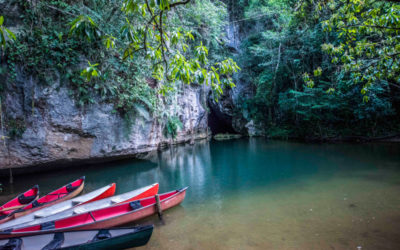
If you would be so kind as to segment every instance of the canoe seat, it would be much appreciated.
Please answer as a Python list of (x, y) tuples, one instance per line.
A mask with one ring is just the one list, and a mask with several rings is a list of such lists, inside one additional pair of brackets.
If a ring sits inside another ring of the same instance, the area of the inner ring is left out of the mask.
[(49, 242), (46, 246), (41, 249), (43, 250), (50, 250), (57, 249), (61, 248), (61, 247), (64, 242), (64, 233), (62, 232), (58, 232), (54, 234), (52, 241)]
[(24, 241), (20, 238), (13, 238), (9, 240), (5, 245), (1, 246), (0, 245), (1, 249), (21, 249), (23, 242)]
[(118, 197), (113, 197), (111, 198), (111, 202), (115, 204), (116, 203), (120, 203), (124, 201), (122, 198), (117, 196)]
[(94, 242), (107, 239), (111, 238), (111, 234), (108, 229), (101, 229), (94, 237), (91, 242)]
[(37, 197), (36, 195), (26, 196), (24, 194), (20, 194), (22, 195), (18, 196), (18, 200), (20, 204), (27, 204), (31, 202)]
[(38, 207), (42, 205), (43, 204), (37, 201), (39, 200), (36, 200), (31, 203), (32, 204), (32, 208)]
[(72, 205), (74, 206), (79, 204), (85, 201), (79, 200), (70, 200), (72, 201)]
[(79, 184), (78, 186), (72, 186), (71, 182), (70, 185), (69, 183), (66, 187), (67, 192), (70, 193), (74, 191), (79, 188)]
[(87, 212), (87, 210), (81, 207), (78, 207), (74, 209), (73, 212), (75, 214), (79, 214)]
[(136, 210), (142, 208), (142, 206), (140, 202), (140, 201), (137, 200), (137, 201), (130, 202), (129, 204), (132, 210)]
[(50, 222), (45, 222), (41, 224), (40, 223), (41, 230), (50, 230), (55, 229), (55, 222), (53, 221), (48, 221)]
[(38, 218), (42, 218), (46, 215), (39, 213), (35, 213), (34, 215), (35, 219)]

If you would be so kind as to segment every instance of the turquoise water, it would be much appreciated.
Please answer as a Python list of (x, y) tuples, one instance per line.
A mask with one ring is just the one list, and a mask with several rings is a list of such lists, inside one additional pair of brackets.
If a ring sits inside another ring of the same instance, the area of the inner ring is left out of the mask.
[(92, 190), (113, 182), (117, 182), (117, 194), (156, 182), (160, 182), (160, 193), (185, 186), (189, 186), (186, 198), (182, 205), (164, 213), (164, 223), (160, 222), (156, 216), (146, 219), (140, 223), (154, 223), (156, 227), (152, 239), (143, 249), (354, 249), (360, 246), (364, 249), (400, 249), (400, 144), (309, 144), (269, 141), (261, 139), (244, 139), (220, 142), (199, 142), (194, 145), (177, 146), (149, 155), (146, 160), (136, 160), (63, 170), (36, 175), (22, 176), (15, 176), (13, 186), (6, 186), (1, 202), (36, 183), (40, 184), (43, 193), (85, 174), (87, 179), (86, 190)]

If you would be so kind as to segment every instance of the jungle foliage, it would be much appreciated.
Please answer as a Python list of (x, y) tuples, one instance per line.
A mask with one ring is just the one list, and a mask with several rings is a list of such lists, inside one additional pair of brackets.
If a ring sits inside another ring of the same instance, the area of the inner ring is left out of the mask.
[[(16, 77), (17, 67), (39, 79), (43, 84), (50, 84), (59, 78), (61, 83), (70, 85), (71, 93), (82, 106), (100, 101), (112, 103), (116, 111), (129, 118), (132, 113), (164, 120), (165, 133), (174, 137), (181, 124), (177, 114), (166, 113), (161, 104), (171, 105), (173, 95), (181, 91), (186, 84), (210, 84), (215, 98), (219, 97), (224, 89), (234, 87), (232, 75), (241, 68), (238, 78), (252, 90), (251, 95), (241, 95), (234, 114), (242, 114), (247, 121), (252, 120), (271, 137), (311, 137), (326, 138), (351, 135), (376, 136), (398, 133), (400, 117), (400, 5), (397, 1), (383, 0), (228, 0), (228, 7), (222, 1), (200, 0), (171, 1), (167, 0), (127, 0), (33, 1), (11, 0), (17, 4), (22, 12), (22, 27), (16, 36), (6, 27), (6, 20), (0, 18), (0, 49), (7, 62), (7, 74), (11, 80)], [(241, 46), (235, 61), (230, 58), (231, 52), (225, 44), (227, 21), (240, 25)], [(150, 85), (149, 77), (157, 80)]]
[(290, 0), (250, 0), (245, 6), (244, 18), (250, 18), (246, 21), (246, 26), (254, 27), (247, 35), (246, 39), (242, 44), (243, 51), (237, 60), (242, 68), (242, 73), (249, 77), (254, 90), (253, 97), (241, 100), (240, 108), (244, 114), (249, 114), (247, 119), (254, 119), (264, 127), (267, 135), (274, 137), (311, 137), (326, 138), (351, 135), (376, 136), (399, 132), (400, 92), (400, 37), (400, 5), (394, 1), (346, 0), (331, 0), (327, 1), (315, 0), (294, 1)]
[[(37, 78), (41, 83), (52, 84), (58, 79), (69, 86), (79, 105), (83, 106), (101, 101), (114, 104), (115, 110), (126, 117), (134, 113), (146, 115), (150, 113), (152, 117), (163, 120), (167, 124), (174, 124), (166, 129), (173, 137), (179, 124), (174, 115), (165, 113), (161, 105), (169, 103), (169, 98), (182, 88), (182, 84), (209, 84), (216, 100), (225, 88), (234, 86), (231, 75), (240, 69), (235, 62), (223, 52), (222, 31), (227, 12), (223, 3), (206, 0), (197, 2), (188, 0), (182, 1), (129, 0), (117, 1), (112, 0), (50, 1), (39, 0), (33, 1), (11, 0), (19, 8), (23, 24), (19, 29), (16, 37), (5, 28), (1, 19), (1, 43), (7, 65), (7, 74), (12, 82), (16, 77), (18, 69)], [(3, 33), (16, 40), (6, 47)]]

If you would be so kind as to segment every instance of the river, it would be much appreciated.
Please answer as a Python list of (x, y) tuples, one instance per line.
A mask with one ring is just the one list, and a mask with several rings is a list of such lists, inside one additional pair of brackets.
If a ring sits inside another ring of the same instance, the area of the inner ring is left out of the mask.
[(21, 176), (15, 176), (13, 186), (5, 185), (5, 190), (1, 196), (1, 202), (37, 183), (40, 184), (42, 194), (81, 176), (86, 175), (86, 190), (90, 191), (113, 182), (117, 182), (117, 194), (156, 182), (160, 182), (160, 193), (186, 186), (189, 186), (185, 200), (181, 205), (165, 212), (163, 225), (155, 215), (139, 223), (155, 223), (155, 230), (149, 243), (141, 249), (329, 249), (400, 249), (400, 144), (307, 144), (290, 142), (270, 141), (260, 138), (225, 141), (200, 141), (193, 145), (176, 146), (151, 155), (148, 160), (134, 160), (59, 170), (51, 172)]

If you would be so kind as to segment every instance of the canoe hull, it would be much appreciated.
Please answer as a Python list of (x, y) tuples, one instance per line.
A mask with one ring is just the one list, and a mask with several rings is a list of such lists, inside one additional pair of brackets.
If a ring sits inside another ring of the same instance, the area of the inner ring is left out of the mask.
[(146, 225), (144, 226), (93, 230), (65, 231), (61, 233), (50, 233), (32, 236), (22, 237), (15, 239), (6, 239), (0, 240), (0, 249), (17, 249), (21, 250), (42, 249), (61, 249), (65, 250), (80, 249), (90, 250), (105, 249), (123, 249), (142, 246), (146, 244), (149, 241), (153, 231), (153, 225)]
[[(107, 220), (99, 221), (89, 224), (81, 226), (74, 228), (69, 228), (69, 230), (95, 229), (108, 228), (122, 225), (130, 223), (147, 217), (157, 213), (156, 205), (151, 205), (142, 209), (129, 213), (113, 218)], [(186, 191), (180, 193), (171, 199), (166, 200), (161, 202), (162, 210), (166, 210), (173, 207), (179, 205), (183, 201), (185, 197)]]
[(52, 204), (52, 206), (45, 208), (43, 208), (37, 212), (33, 212), (24, 216), (20, 216), (10, 221), (0, 224), (0, 230), (6, 230), (6, 229), (30, 223), (34, 223), (39, 218), (43, 218), (57, 214), (69, 209), (91, 202), (110, 197), (110, 196), (114, 195), (116, 187), (115, 182), (109, 185), (93, 191), (85, 194), (76, 198), (64, 201), (57, 204)]
[[(85, 182), (85, 177), (81, 177), (81, 178), (73, 182), (81, 181), (81, 183), (76, 189), (61, 197), (52, 201), (44, 203), (37, 207), (33, 207), (31, 203), (23, 208), (21, 208), (8, 215), (8, 216), (0, 220), (0, 224), (14, 219), (17, 218), (21, 217), (39, 210), (70, 199), (78, 195), (83, 190)], [(49, 195), (48, 193), (47, 195), (37, 199), (38, 201)], [(51, 192), (54, 193), (55, 191)], [(57, 190), (61, 190), (61, 188), (60, 189)]]
[(124, 235), (103, 241), (100, 241), (83, 245), (70, 247), (66, 248), (60, 248), (66, 250), (97, 250), (120, 249), (124, 249), (143, 246), (147, 244), (151, 236), (153, 231), (153, 227), (133, 234)]

